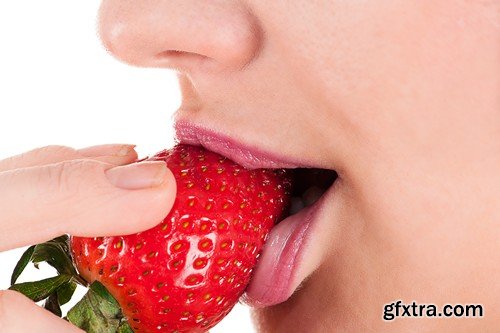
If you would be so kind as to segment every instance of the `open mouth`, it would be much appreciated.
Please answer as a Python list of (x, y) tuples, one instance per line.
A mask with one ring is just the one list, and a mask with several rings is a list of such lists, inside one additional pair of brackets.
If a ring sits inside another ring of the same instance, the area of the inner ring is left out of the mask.
[(321, 197), (332, 185), (337, 178), (337, 173), (333, 170), (313, 168), (298, 168), (292, 170), (293, 184), (290, 206), (288, 213), (285, 217), (295, 214), (304, 208), (311, 206), (318, 201)]
[(198, 145), (222, 155), (247, 168), (263, 168), (274, 169), (281, 168), (292, 169), (293, 183), (290, 208), (284, 215), (283, 219), (273, 227), (262, 250), (257, 265), (254, 269), (253, 274), (242, 300), (251, 306), (260, 307), (273, 305), (286, 301), (308, 274), (307, 272), (316, 264), (317, 256), (313, 254), (322, 243), (316, 240), (322, 238), (320, 226), (325, 224), (325, 219), (322, 215), (324, 208), (328, 206), (335, 191), (335, 181), (338, 177), (336, 171), (317, 168), (301, 161), (296, 161), (271, 154), (253, 147), (248, 147), (226, 136), (188, 122), (177, 121), (175, 128), (178, 140), (185, 144)]
[(252, 278), (241, 300), (252, 307), (264, 307), (274, 305), (286, 301), (318, 263), (317, 248), (322, 246), (320, 225), (325, 222), (322, 213), (331, 200), (335, 191), (334, 183), (338, 177), (336, 171), (314, 168), (297, 168), (292, 171), (293, 185), (289, 210), (281, 221), (273, 227), (264, 246), (258, 263), (254, 270)]

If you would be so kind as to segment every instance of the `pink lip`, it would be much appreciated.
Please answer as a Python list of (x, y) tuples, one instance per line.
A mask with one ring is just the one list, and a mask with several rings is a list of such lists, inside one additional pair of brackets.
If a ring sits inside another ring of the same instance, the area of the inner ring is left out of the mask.
[(272, 153), (266, 152), (254, 147), (250, 147), (229, 137), (208, 129), (188, 122), (178, 121), (175, 125), (176, 137), (180, 142), (195, 145), (200, 145), (209, 150), (213, 151), (222, 155), (249, 169), (266, 168), (290, 168), (305, 167), (306, 165), (298, 161), (289, 160), (281, 156), (276, 155)]
[(264, 307), (278, 304), (287, 300), (293, 293), (301, 281), (297, 274), (301, 267), (307, 259), (306, 254), (309, 243), (314, 237), (317, 222), (324, 206), (333, 192), (333, 186), (314, 204), (285, 219), (273, 228), (261, 254), (258, 265), (255, 269), (251, 280), (243, 297), (243, 301), (252, 307)]

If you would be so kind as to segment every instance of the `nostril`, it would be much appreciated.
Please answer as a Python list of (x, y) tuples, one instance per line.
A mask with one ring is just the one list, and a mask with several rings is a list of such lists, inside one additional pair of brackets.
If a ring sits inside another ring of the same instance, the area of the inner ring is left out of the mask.
[(196, 53), (192, 52), (188, 52), (177, 50), (166, 50), (168, 51), (163, 51), (157, 54), (155, 57), (156, 62), (159, 67), (165, 66), (171, 68), (184, 72), (191, 72), (195, 70), (208, 70), (216, 68), (217, 62), (213, 59), (209, 57)]
[(203, 55), (191, 52), (187, 52), (178, 50), (166, 50), (168, 51), (164, 51), (157, 54), (157, 58), (168, 58), (172, 59), (185, 58), (187, 57), (192, 59), (205, 58), (209, 58)]

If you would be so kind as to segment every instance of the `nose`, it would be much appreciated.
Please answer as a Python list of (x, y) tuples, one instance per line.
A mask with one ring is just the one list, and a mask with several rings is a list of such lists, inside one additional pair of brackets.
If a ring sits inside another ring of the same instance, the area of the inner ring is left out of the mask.
[(237, 0), (102, 0), (99, 17), (99, 33), (105, 47), (110, 53), (123, 62), (142, 67), (166, 67), (188, 72), (201, 67), (238, 70), (248, 65), (257, 54), (261, 43), (261, 31), (256, 18), (241, 1)]

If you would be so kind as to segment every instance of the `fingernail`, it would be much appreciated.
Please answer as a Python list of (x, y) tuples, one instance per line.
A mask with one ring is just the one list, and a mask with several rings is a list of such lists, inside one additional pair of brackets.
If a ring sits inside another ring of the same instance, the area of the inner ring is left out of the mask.
[(121, 157), (129, 155), (134, 149), (137, 145), (121, 144), (107, 144), (105, 145), (100, 145), (83, 148), (78, 150), (79, 154), (85, 157), (110, 156), (114, 156)]
[(149, 188), (161, 185), (164, 181), (168, 170), (165, 162), (159, 161), (147, 161), (145, 162), (129, 164), (129, 165), (115, 167), (107, 170), (106, 175), (110, 182), (115, 186), (124, 189), (132, 190)]

